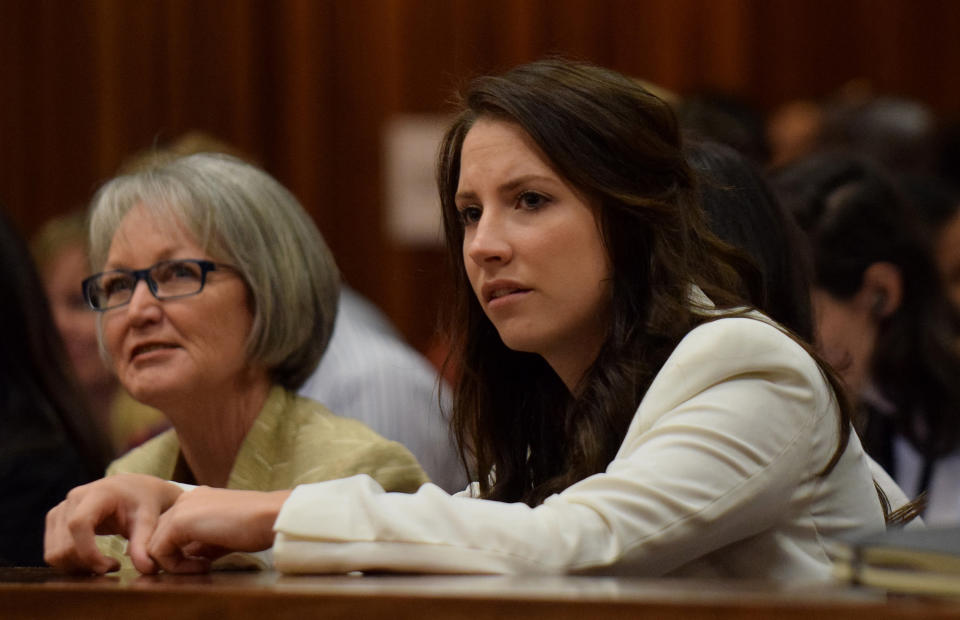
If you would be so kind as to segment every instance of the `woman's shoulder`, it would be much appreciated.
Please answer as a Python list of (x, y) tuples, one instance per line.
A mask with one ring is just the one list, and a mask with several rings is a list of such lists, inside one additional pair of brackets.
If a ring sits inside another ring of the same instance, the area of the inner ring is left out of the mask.
[(773, 321), (758, 313), (746, 313), (741, 315), (714, 318), (692, 329), (677, 345), (653, 381), (644, 400), (662, 403), (668, 406), (719, 384), (746, 378), (759, 379), (768, 384), (789, 385), (805, 393), (804, 398), (811, 398), (823, 405), (832, 398), (832, 392), (820, 366), (801, 344)]
[(290, 420), (295, 422), (300, 441), (329, 442), (348, 447), (354, 451), (363, 449), (382, 453), (399, 452), (409, 455), (409, 451), (402, 444), (384, 437), (359, 420), (340, 415), (332, 411), (320, 402), (289, 392), (290, 402)]
[(713, 319), (690, 331), (675, 349), (650, 386), (640, 403), (621, 447), (620, 455), (629, 455), (642, 449), (650, 439), (649, 431), (656, 431), (656, 437), (680, 437), (691, 445), (718, 443), (717, 451), (736, 453), (746, 448), (746, 460), (761, 458), (755, 462), (773, 464), (791, 447), (800, 464), (816, 463), (817, 470), (827, 463), (836, 446), (837, 425), (832, 419), (838, 412), (833, 390), (816, 361), (800, 344), (773, 323), (751, 315)]
[(412, 492), (428, 479), (416, 459), (404, 445), (381, 436), (361, 422), (336, 415), (320, 403), (291, 393), (289, 419), (296, 432), (293, 436), (296, 445), (290, 447), (289, 456), (293, 462), (299, 462), (298, 483), (309, 481), (319, 474), (321, 479), (341, 478), (363, 473), (370, 475), (388, 490)]
[(707, 363), (705, 369), (723, 372), (725, 368), (753, 367), (760, 369), (767, 367), (773, 369), (785, 367), (821, 375), (818, 364), (798, 339), (772, 320), (756, 311), (742, 314), (714, 318), (695, 327), (683, 337), (669, 357), (664, 366), (689, 363), (690, 359)]
[(122, 473), (138, 473), (170, 478), (173, 473), (179, 453), (179, 441), (175, 431), (171, 428), (157, 435), (115, 459), (107, 468), (106, 476)]
[(783, 327), (762, 313), (755, 311), (742, 310), (735, 313), (717, 315), (690, 330), (682, 340), (680, 344), (701, 342), (708, 340), (740, 342), (743, 347), (765, 347), (771, 344), (804, 350), (798, 340)]

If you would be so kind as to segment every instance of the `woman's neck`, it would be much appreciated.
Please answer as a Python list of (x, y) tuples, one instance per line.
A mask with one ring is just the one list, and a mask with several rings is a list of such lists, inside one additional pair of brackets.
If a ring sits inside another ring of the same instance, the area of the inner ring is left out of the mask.
[(163, 408), (163, 412), (171, 421), (177, 433), (183, 456), (194, 476), (197, 484), (215, 487), (226, 487), (240, 447), (264, 405), (272, 385), (264, 372), (245, 376), (227, 389), (206, 391), (201, 395), (193, 395), (181, 403)]
[(599, 355), (602, 344), (601, 342), (584, 342), (575, 347), (569, 347), (565, 349), (555, 350), (543, 355), (545, 360), (564, 383), (570, 393), (576, 395), (581, 381), (587, 371)]
[(610, 308), (598, 309), (591, 321), (583, 325), (579, 329), (565, 337), (558, 338), (538, 352), (551, 367), (572, 394), (576, 394), (581, 381), (589, 368), (597, 360), (608, 334), (611, 318)]

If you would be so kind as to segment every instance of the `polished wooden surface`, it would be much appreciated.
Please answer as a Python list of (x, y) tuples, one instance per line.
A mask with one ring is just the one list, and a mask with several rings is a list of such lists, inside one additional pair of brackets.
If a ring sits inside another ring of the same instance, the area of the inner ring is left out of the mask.
[(133, 572), (101, 577), (68, 577), (47, 569), (0, 569), (0, 617), (6, 619), (46, 619), (125, 618), (169, 620), (175, 618), (255, 619), (276, 618), (426, 618), (432, 620), (448, 618), (538, 618), (587, 620), (592, 618), (723, 619), (742, 618), (787, 619), (838, 618), (880, 620), (960, 617), (960, 600), (889, 596), (882, 591), (822, 584), (782, 586), (758, 583), (595, 577), (426, 576), (284, 576), (273, 572), (224, 573), (196, 576), (140, 576)]

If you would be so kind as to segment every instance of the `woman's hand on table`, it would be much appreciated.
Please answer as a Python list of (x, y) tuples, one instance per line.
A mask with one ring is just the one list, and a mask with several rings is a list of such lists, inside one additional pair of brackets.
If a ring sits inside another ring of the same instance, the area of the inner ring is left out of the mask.
[(183, 492), (179, 487), (159, 478), (136, 474), (123, 474), (106, 478), (72, 489), (64, 500), (47, 513), (44, 543), (44, 558), (51, 565), (66, 571), (101, 574), (119, 569), (117, 560), (103, 555), (96, 546), (95, 535), (118, 534), (128, 538), (128, 554), (137, 570), (146, 573), (156, 572), (157, 566), (147, 552), (147, 547), (161, 514), (169, 508)]
[(244, 491), (200, 487), (180, 496), (173, 505), (160, 517), (148, 547), (149, 556), (164, 570), (176, 573), (192, 573), (208, 571), (212, 561), (228, 553), (236, 551), (253, 552), (271, 548), (274, 538), (273, 525), (284, 502), (290, 494), (290, 490), (270, 492)]

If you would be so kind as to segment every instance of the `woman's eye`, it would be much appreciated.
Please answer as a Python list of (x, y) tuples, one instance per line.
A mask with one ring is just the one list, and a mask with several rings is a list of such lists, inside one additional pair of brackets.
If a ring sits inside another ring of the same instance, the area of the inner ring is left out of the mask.
[(476, 223), (479, 221), (483, 211), (479, 207), (473, 206), (468, 206), (459, 211), (460, 222), (465, 226), (471, 225)]
[(102, 279), (101, 286), (104, 293), (109, 296), (118, 294), (133, 288), (131, 277), (123, 275), (114, 275), (116, 276)]
[(521, 194), (519, 198), (520, 207), (532, 210), (542, 207), (547, 201), (546, 197), (538, 193), (530, 191), (528, 191)]
[(200, 276), (199, 269), (195, 264), (185, 262), (183, 263), (171, 262), (169, 263), (162, 263), (154, 266), (151, 274), (155, 282), (164, 283), (176, 280), (197, 280)]
[(199, 272), (196, 266), (189, 264), (177, 264), (171, 270), (171, 277), (195, 279), (199, 277)]

